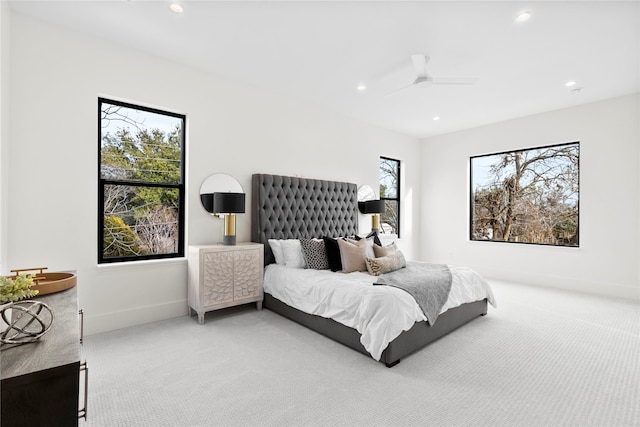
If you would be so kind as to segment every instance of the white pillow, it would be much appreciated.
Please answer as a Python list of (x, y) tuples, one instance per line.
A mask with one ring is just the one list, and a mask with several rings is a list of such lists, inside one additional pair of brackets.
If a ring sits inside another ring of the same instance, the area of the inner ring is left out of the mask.
[(288, 239), (280, 241), (284, 259), (284, 265), (288, 267), (295, 268), (306, 268), (306, 264), (303, 253), (301, 244), (298, 239)]
[(268, 239), (269, 246), (270, 246), (272, 251), (275, 258), (276, 264), (283, 265), (285, 265), (283, 250), (281, 244), (281, 240), (273, 239)]

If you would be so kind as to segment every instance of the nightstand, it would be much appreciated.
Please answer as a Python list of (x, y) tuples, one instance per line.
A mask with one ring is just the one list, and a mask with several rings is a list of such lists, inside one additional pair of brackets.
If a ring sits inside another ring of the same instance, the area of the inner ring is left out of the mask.
[(262, 244), (256, 243), (240, 243), (234, 246), (216, 245), (206, 245), (188, 246), (188, 303), (190, 308), (198, 314), (198, 320), (200, 324), (204, 324), (204, 316), (205, 312), (247, 303), (256, 302), (258, 311), (262, 308), (263, 294), (262, 284), (264, 263), (264, 249)]

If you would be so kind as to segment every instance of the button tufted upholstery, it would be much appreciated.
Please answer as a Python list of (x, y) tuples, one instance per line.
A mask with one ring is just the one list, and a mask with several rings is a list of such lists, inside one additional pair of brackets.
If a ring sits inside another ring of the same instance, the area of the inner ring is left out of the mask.
[(267, 239), (318, 238), (325, 236), (340, 236), (358, 234), (357, 188), (356, 184), (342, 182), (263, 174), (253, 174), (252, 179), (252, 228), (251, 235), (252, 241), (265, 244), (265, 264), (275, 262)]

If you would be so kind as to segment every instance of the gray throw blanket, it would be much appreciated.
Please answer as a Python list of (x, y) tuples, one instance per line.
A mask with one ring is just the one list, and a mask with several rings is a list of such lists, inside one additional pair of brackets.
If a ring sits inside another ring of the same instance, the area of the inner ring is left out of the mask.
[(407, 268), (403, 268), (392, 272), (381, 275), (375, 285), (389, 285), (404, 290), (414, 297), (417, 303), (425, 315), (430, 326), (434, 324), (443, 306), (447, 300), (452, 286), (452, 275), (447, 265), (418, 262), (407, 262)]

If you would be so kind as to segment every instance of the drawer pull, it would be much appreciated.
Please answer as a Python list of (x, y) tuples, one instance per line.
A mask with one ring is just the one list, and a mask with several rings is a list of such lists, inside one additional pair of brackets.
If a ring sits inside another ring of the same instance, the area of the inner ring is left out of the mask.
[(83, 309), (80, 309), (78, 313), (80, 317), (80, 344), (83, 344), (84, 324), (84, 316)]
[(84, 372), (84, 391), (83, 408), (79, 409), (78, 418), (81, 419), (87, 420), (87, 416), (88, 384), (88, 367), (86, 361), (80, 365), (80, 372)]

